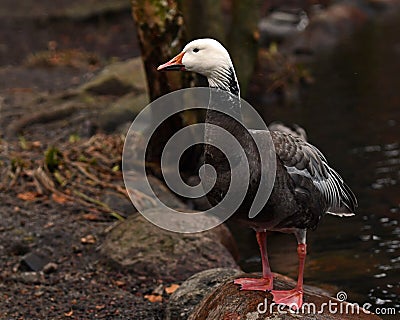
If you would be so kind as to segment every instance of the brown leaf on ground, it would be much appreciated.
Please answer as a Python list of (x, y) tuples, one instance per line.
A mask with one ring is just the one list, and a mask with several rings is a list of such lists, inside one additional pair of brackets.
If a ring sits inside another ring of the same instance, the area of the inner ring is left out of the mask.
[(65, 203), (69, 200), (66, 197), (61, 194), (59, 194), (53, 193), (52, 196), (53, 201), (58, 202), (56, 203), (63, 204)]
[(83, 217), (85, 220), (93, 221), (97, 221), (102, 219), (100, 214), (98, 213), (87, 213), (89, 214), (84, 214)]
[(125, 285), (127, 283), (124, 281), (120, 280), (116, 280), (115, 283), (116, 286), (121, 287)]
[(38, 148), (42, 146), (42, 145), (41, 141), (33, 141), (32, 144), (33, 147)]
[(144, 298), (153, 303), (158, 302), (162, 302), (162, 296), (158, 295), (145, 295)]
[(17, 198), (22, 199), (20, 200), (30, 201), (34, 201), (39, 195), (40, 197), (39, 193), (35, 192), (23, 192), (25, 193), (21, 193), (17, 194)]
[(72, 317), (73, 315), (73, 310), (70, 311), (63, 314), (67, 317)]
[(175, 292), (179, 287), (179, 285), (177, 284), (171, 284), (170, 286), (165, 288), (165, 292), (168, 294), (171, 294)]

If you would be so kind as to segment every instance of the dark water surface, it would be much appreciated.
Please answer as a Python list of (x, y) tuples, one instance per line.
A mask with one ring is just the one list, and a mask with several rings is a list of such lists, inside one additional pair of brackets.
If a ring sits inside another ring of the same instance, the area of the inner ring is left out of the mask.
[[(306, 267), (305, 282), (309, 284), (332, 284), (331, 290), (347, 292), (349, 299), (360, 303), (369, 302), (375, 307), (396, 307), (400, 311), (400, 94), (400, 17), (373, 23), (329, 54), (318, 58), (311, 65), (316, 82), (304, 92), (298, 104), (286, 107), (270, 105), (261, 109), (267, 121), (280, 120), (287, 123), (295, 122), (306, 128), (310, 142), (319, 147), (356, 194), (359, 202), (357, 216), (350, 218), (325, 217), (317, 230), (308, 232), (309, 256)], [(269, 244), (272, 270), (297, 277), (297, 261), (295, 237), (290, 235), (272, 235)], [(248, 271), (261, 271), (261, 264), (254, 234), (237, 228), (236, 233), (240, 240), (243, 268)], [(263, 102), (252, 102), (257, 107)]]

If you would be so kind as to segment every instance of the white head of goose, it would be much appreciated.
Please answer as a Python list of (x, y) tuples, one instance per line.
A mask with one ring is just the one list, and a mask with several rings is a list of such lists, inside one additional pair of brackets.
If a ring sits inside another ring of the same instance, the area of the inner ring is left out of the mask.
[[(272, 192), (265, 206), (257, 216), (250, 219), (246, 213), (250, 207), (252, 196), (263, 185), (259, 185), (260, 179), (252, 179), (245, 200), (240, 208), (232, 217), (246, 224), (255, 230), (261, 253), (262, 263), (262, 278), (244, 278), (236, 279), (234, 283), (240, 285), (242, 290), (252, 290), (271, 291), (275, 303), (301, 307), (303, 299), (303, 275), (306, 252), (306, 230), (316, 228), (320, 218), (326, 214), (331, 214), (341, 216), (352, 216), (357, 204), (355, 196), (337, 172), (329, 166), (325, 157), (318, 149), (304, 140), (293, 131), (287, 130), (281, 130), (282, 126), (274, 126), (270, 131), (276, 154), (276, 176)], [(179, 70), (196, 72), (207, 77), (210, 87), (218, 88), (229, 92), (240, 97), (240, 91), (233, 65), (228, 52), (218, 41), (211, 39), (198, 39), (187, 44), (181, 53), (166, 63), (159, 66), (157, 70)], [(274, 231), (294, 233), (297, 239), (298, 245), (297, 249), (299, 264), (297, 285), (291, 290), (273, 290), (273, 275), (270, 269), (267, 253), (266, 238), (267, 231)], [(250, 136), (256, 134), (251, 130), (247, 130), (235, 124), (231, 117), (218, 114), (209, 109), (206, 118), (206, 122), (215, 124), (228, 130), (239, 139), (248, 159), (251, 173), (260, 174), (259, 155)], [(212, 204), (218, 203), (226, 192), (229, 186), (230, 180), (224, 178), (224, 173), (227, 168), (221, 159), (218, 149), (205, 145), (205, 162), (213, 166), (219, 175), (214, 188), (206, 196)], [(234, 103), (233, 108), (237, 108), (240, 114), (240, 103)], [(239, 130), (246, 130), (245, 134)]]
[(228, 51), (217, 41), (213, 39), (198, 39), (187, 44), (181, 53), (166, 63), (156, 68), (159, 70), (178, 70), (195, 72), (207, 77), (210, 87), (223, 89), (239, 96), (239, 87), (232, 62)]

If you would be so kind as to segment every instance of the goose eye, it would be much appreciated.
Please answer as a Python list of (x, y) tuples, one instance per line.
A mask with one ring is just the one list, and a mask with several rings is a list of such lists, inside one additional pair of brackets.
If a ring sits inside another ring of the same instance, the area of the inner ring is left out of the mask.
[(195, 53), (199, 52), (200, 49), (196, 48), (194, 48), (193, 51)]

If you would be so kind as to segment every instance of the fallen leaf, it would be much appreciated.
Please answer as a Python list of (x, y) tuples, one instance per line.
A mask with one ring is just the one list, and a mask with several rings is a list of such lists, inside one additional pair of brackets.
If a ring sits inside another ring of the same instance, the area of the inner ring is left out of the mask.
[(96, 243), (96, 238), (92, 235), (87, 235), (86, 237), (82, 237), (81, 239), (81, 243), (84, 244), (92, 244)]
[(125, 285), (126, 283), (126, 282), (121, 280), (117, 280), (116, 282), (115, 280), (115, 284), (119, 287), (121, 287)]
[(175, 292), (179, 287), (179, 285), (177, 284), (171, 284), (170, 286), (165, 288), (165, 292), (168, 294), (171, 294)]
[(49, 223), (45, 224), (43, 228), (45, 229), (50, 228), (54, 226), (54, 222), (47, 222)]
[(56, 202), (60, 204), (63, 204), (67, 202), (68, 200), (65, 196), (54, 193), (52, 195), (52, 199)]
[(39, 194), (36, 192), (24, 192), (26, 193), (21, 193), (17, 194), (17, 198), (18, 198), (22, 200), (29, 201), (33, 201), (37, 198)]
[(101, 219), (99, 214), (95, 213), (87, 213), (89, 214), (84, 214), (83, 217), (85, 220), (93, 221), (97, 221)]
[(158, 302), (162, 302), (162, 296), (158, 295), (145, 295), (144, 298), (145, 298), (151, 302), (153, 303)]
[(73, 314), (73, 310), (70, 311), (63, 314), (67, 317), (71, 317)]
[(32, 144), (32, 146), (37, 148), (40, 147), (41, 147), (41, 141), (33, 141)]

